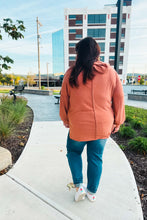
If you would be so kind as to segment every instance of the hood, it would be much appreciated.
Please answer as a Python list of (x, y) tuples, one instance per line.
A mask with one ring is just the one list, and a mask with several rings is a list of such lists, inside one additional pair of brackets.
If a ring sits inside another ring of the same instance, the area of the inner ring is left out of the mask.
[(101, 74), (103, 74), (108, 70), (109, 64), (99, 61), (95, 61), (97, 62), (94, 62), (93, 67), (95, 71)]

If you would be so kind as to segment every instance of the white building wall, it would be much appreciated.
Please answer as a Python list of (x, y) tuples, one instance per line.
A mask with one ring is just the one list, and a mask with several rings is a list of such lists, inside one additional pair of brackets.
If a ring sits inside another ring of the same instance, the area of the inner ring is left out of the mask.
[[(110, 32), (111, 28), (116, 28), (116, 24), (111, 24), (111, 14), (116, 14), (117, 12), (117, 8), (114, 4), (113, 6), (105, 6), (104, 9), (98, 10), (90, 10), (86, 8), (82, 9), (65, 9), (64, 14), (65, 18), (64, 27), (64, 42), (65, 68), (65, 72), (69, 67), (69, 42), (72, 43), (76, 43), (80, 40), (75, 40), (69, 41), (69, 28), (72, 29), (83, 29), (83, 38), (87, 37), (87, 29), (104, 28), (106, 29), (106, 33), (105, 40), (95, 40), (99, 43), (105, 42), (105, 53), (100, 55), (105, 56), (104, 62), (109, 63), (109, 56), (114, 56), (116, 52), (110, 52), (110, 42), (115, 42), (115, 39), (111, 39), (110, 36)], [(130, 17), (127, 16), (129, 15), (130, 16), (131, 12), (131, 6), (123, 6), (123, 13), (126, 13), (126, 24), (122, 24), (122, 28), (125, 28), (125, 38), (120, 39), (122, 40), (120, 41), (125, 43), (124, 52), (120, 52), (120, 56), (123, 56), (123, 63), (124, 64), (120, 65), (120, 69), (122, 69), (122, 74), (118, 74), (124, 85), (126, 83), (127, 69), (128, 52), (129, 44), (130, 21)], [(88, 26), (88, 14), (106, 14), (106, 25), (104, 26)], [(83, 25), (81, 26), (76, 25), (78, 26), (69, 27), (68, 22), (69, 24), (69, 15), (79, 15), (83, 14)], [(70, 54), (70, 56), (77, 56), (74, 54)]]

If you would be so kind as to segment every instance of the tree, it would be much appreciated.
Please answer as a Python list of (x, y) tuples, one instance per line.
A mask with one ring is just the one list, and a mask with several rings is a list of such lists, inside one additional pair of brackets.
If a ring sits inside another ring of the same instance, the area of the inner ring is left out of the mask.
[(35, 74), (32, 74), (28, 73), (27, 78), (27, 85), (30, 86), (34, 86), (32, 85), (36, 84), (35, 79), (34, 81), (35, 77)]
[[(3, 31), (9, 35), (7, 36), (9, 36), (14, 40), (16, 40), (20, 38), (20, 39), (25, 37), (22, 35), (24, 34), (20, 33), (25, 31), (25, 28), (23, 24), (23, 21), (19, 20), (16, 20), (16, 21), (15, 25), (12, 20), (10, 18), (4, 19), (3, 20), (3, 24), (0, 24), (0, 40), (2, 40), (2, 31)], [(3, 69), (7, 70), (11, 68), (8, 64), (10, 63), (14, 63), (14, 61), (8, 56), (2, 57), (4, 56), (0, 55), (0, 74), (2, 73), (2, 69)]]
[(7, 84), (7, 85), (11, 85), (12, 83), (12, 79), (10, 75), (6, 74), (5, 76), (5, 80)]
[(140, 85), (143, 85), (144, 83), (144, 76), (141, 76), (140, 83)]

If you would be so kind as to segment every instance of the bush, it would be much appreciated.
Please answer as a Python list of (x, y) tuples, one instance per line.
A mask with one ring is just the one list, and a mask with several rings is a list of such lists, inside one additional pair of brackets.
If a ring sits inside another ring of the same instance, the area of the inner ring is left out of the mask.
[(141, 129), (143, 126), (143, 124), (140, 120), (136, 119), (132, 119), (130, 122), (132, 128), (139, 129)]
[(130, 116), (126, 116), (126, 120), (124, 121), (129, 122), (131, 122), (132, 121), (132, 117)]
[(119, 135), (124, 138), (133, 138), (136, 134), (136, 132), (129, 126), (123, 126), (125, 125), (121, 126), (119, 131)]
[(124, 150), (128, 147), (124, 145), (123, 145), (119, 145), (119, 147), (123, 150)]
[(15, 128), (14, 124), (10, 123), (12, 122), (10, 117), (1, 117), (1, 114), (0, 117), (0, 141), (2, 141), (8, 137), (12, 135), (15, 129)]
[(15, 103), (13, 103), (13, 98), (7, 97), (2, 97), (0, 108), (0, 141), (1, 141), (12, 135), (17, 125), (23, 121), (25, 117), (27, 112), (27, 107), (26, 109), (27, 100), (24, 98), (17, 97), (19, 98), (17, 98)]
[(131, 148), (131, 149), (136, 151), (140, 153), (144, 153), (143, 154), (147, 153), (147, 138), (139, 136), (140, 137), (133, 138), (135, 139), (130, 140), (128, 144), (129, 148)]
[(45, 86), (41, 86), (41, 90), (45, 90)]
[(143, 127), (143, 129), (141, 133), (142, 136), (147, 137), (147, 125), (146, 123)]

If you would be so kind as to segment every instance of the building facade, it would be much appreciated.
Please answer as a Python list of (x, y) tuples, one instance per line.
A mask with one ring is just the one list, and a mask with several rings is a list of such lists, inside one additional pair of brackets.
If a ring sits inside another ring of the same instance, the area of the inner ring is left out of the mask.
[(63, 35), (64, 37), (63, 30), (63, 29), (57, 31), (53, 33), (52, 34), (52, 53), (53, 69), (53, 74), (62, 72), (63, 74), (64, 72), (64, 42)]
[[(106, 5), (103, 9), (99, 10), (81, 9), (65, 9), (64, 14), (65, 18), (64, 23), (64, 57), (65, 71), (71, 66), (75, 63), (76, 54), (75, 50), (75, 46), (78, 41), (88, 36), (94, 38), (101, 48), (101, 54), (100, 58), (102, 62), (110, 63), (110, 65), (114, 67), (115, 51), (116, 32), (117, 16), (117, 5)], [(130, 21), (131, 5), (131, 0), (124, 0), (123, 12), (122, 21), (121, 46), (120, 51), (120, 65), (118, 74), (123, 84), (126, 84), (127, 70), (128, 51), (129, 45)]]

